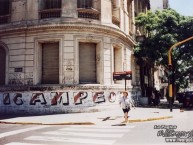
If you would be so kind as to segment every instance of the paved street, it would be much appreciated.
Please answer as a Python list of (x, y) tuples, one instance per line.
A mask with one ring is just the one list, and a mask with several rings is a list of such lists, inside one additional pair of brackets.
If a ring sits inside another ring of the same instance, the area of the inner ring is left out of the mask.
[[(100, 125), (32, 125), (10, 124), (0, 124), (0, 144), (3, 145), (63, 145), (111, 145), (146, 144), (169, 144), (165, 142), (165, 137), (161, 136), (157, 136), (159, 131), (164, 129), (155, 128), (155, 126), (161, 126), (161, 125), (166, 127), (171, 126), (175, 126), (177, 127), (175, 131), (189, 131), (193, 130), (193, 126), (192, 122), (193, 118), (191, 109), (188, 111), (182, 112), (179, 116), (175, 116), (172, 118), (161, 120), (147, 121), (143, 122), (131, 123), (126, 124), (126, 126), (116, 126), (117, 124), (112, 125), (108, 124)], [(185, 144), (191, 144), (190, 142)], [(185, 143), (180, 143), (182, 145)]]
[(88, 144), (93, 145), (91, 144), (104, 145), (110, 145), (115, 143), (118, 141), (125, 135), (135, 128), (135, 125), (123, 126), (87, 126), (83, 125), (85, 126), (30, 126), (24, 129), (18, 129), (20, 130), (6, 132), (1, 134), (0, 139), (1, 144), (10, 145), (28, 145), (26, 144), (33, 145), (38, 145), (42, 144), (53, 145), (53, 144), (62, 145), (65, 143), (65, 145), (79, 145)]

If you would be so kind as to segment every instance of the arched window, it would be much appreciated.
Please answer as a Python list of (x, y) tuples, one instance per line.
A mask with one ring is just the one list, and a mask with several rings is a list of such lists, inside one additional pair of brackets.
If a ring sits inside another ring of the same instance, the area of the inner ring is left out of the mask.
[(10, 20), (10, 0), (0, 0), (0, 24), (4, 24), (9, 22)]
[(41, 0), (40, 5), (40, 19), (49, 18), (54, 18), (61, 17), (61, 13), (62, 1), (60, 0)]

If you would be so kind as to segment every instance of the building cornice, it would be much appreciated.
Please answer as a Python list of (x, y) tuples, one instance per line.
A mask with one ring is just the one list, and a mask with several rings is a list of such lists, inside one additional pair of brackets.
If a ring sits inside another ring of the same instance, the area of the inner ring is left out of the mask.
[(137, 44), (136, 43), (134, 39), (129, 35), (127, 35), (122, 31), (116, 28), (108, 26), (94, 24), (90, 23), (72, 22), (69, 22), (65, 23), (59, 23), (41, 24), (27, 24), (27, 23), (16, 27), (12, 26), (6, 27), (2, 29), (1, 27), (0, 30), (0, 38), (1, 36), (17, 34), (21, 34), (25, 32), (30, 33), (44, 32), (47, 30), (52, 31), (56, 31), (63, 32), (61, 31), (70, 32), (77, 32), (98, 33), (106, 35), (109, 35), (117, 37), (121, 39), (125, 42), (133, 46)]

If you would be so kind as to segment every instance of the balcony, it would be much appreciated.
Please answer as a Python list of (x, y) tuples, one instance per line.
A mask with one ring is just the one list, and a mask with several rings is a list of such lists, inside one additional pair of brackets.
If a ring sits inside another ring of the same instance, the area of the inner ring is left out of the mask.
[(77, 9), (78, 13), (78, 18), (85, 18), (90, 19), (99, 20), (100, 14), (101, 13), (97, 10), (92, 8), (87, 9), (89, 8), (79, 8)]
[(112, 16), (112, 23), (118, 26), (119, 28), (120, 26), (120, 21), (116, 16)]
[(8, 14), (9, 15), (4, 15), (0, 16), (0, 24), (5, 24), (10, 22), (10, 15)]
[(39, 11), (40, 17), (40, 19), (52, 18), (56, 18), (61, 17), (61, 9), (46, 9)]

